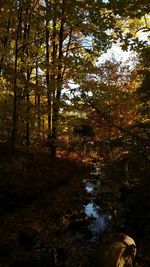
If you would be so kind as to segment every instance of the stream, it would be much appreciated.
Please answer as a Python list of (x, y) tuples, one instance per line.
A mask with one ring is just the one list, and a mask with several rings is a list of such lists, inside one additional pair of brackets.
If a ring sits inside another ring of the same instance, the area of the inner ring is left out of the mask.
[[(84, 261), (86, 261), (95, 250), (100, 238), (103, 234), (111, 229), (113, 217), (109, 209), (107, 209), (107, 206), (104, 208), (100, 200), (101, 198), (101, 194), (105, 193), (105, 189), (109, 192), (109, 188), (105, 185), (107, 185), (108, 181), (104, 175), (99, 167), (95, 166), (94, 171), (90, 173), (89, 177), (82, 181), (86, 197), (85, 198), (85, 202), (80, 208), (73, 212), (71, 216), (67, 214), (64, 216), (63, 220), (65, 223), (62, 232), (64, 243), (67, 243), (66, 250), (71, 256), (65, 263), (64, 267), (74, 267), (76, 262), (77, 266), (83, 266)], [(57, 266), (57, 260), (54, 264), (54, 266)], [(54, 248), (56, 254), (58, 249)], [(57, 255), (54, 258), (59, 258)], [(60, 250), (60, 247), (57, 248)], [(81, 260), (82, 257), (83, 263)]]
[[(1, 234), (3, 239), (0, 244), (0, 252), (2, 257), (3, 267), (82, 267), (89, 266), (88, 264), (97, 251), (104, 238), (109, 235), (115, 233), (109, 243), (112, 244), (118, 238), (117, 234), (123, 233), (134, 238), (138, 247), (139, 254), (138, 262), (143, 261), (144, 249), (149, 247), (149, 238), (147, 242), (149, 227), (147, 223), (149, 217), (148, 213), (149, 207), (149, 195), (145, 196), (145, 191), (140, 189), (135, 189), (127, 190), (120, 172), (118, 172), (118, 176), (114, 177), (107, 170), (104, 166), (94, 162), (91, 170), (86, 168), (78, 172), (73, 168), (74, 173), (70, 177), (70, 172), (61, 177), (61, 173), (58, 172), (56, 182), (53, 186), (53, 180), (47, 179), (40, 196), (39, 188), (35, 188), (33, 193), (38, 191), (38, 197), (33, 199), (33, 203), (27, 203), (12, 212), (8, 212), (1, 217), (3, 228)], [(30, 187), (30, 191), (24, 189), (23, 193), (27, 193), (26, 198), (32, 196)], [(141, 267), (146, 267), (150, 265), (136, 265), (136, 261), (134, 266)], [(146, 255), (145, 264), (149, 261), (148, 252)], [(19, 197), (22, 197), (22, 190)], [(42, 189), (43, 183), (40, 184)], [(93, 267), (97, 265), (89, 265)], [(103, 256), (103, 253), (98, 254)], [(111, 267), (111, 264), (106, 265)], [(107, 251), (108, 245), (105, 251)]]
[(95, 175), (95, 180), (91, 181), (86, 180), (85, 182), (84, 180), (85, 186), (85, 191), (91, 195), (91, 201), (84, 206), (85, 212), (85, 213), (88, 217), (92, 219), (92, 221), (89, 225), (88, 228), (91, 232), (93, 237), (92, 239), (94, 240), (108, 228), (109, 228), (111, 222), (112, 216), (109, 212), (104, 212), (101, 206), (96, 204), (95, 203), (96, 195), (98, 192), (100, 187), (101, 187), (100, 181), (101, 175), (103, 179), (103, 177), (101, 173), (97, 175)]
[[(69, 190), (65, 192), (62, 187), (58, 188), (53, 192), (53, 196), (50, 195), (50, 200), (56, 198), (54, 206), (51, 207), (50, 211), (47, 205), (47, 222), (44, 221), (44, 228), (43, 232), (45, 237), (42, 237), (43, 241), (37, 240), (36, 244), (32, 248), (32, 255), (31, 260), (17, 260), (8, 267), (29, 267), (33, 266), (40, 267), (49, 267), (51, 266), (56, 267), (60, 266), (65, 267), (83, 267), (85, 263), (95, 251), (101, 237), (102, 237), (104, 233), (108, 232), (112, 229), (112, 225), (114, 220), (113, 208), (114, 201), (112, 201), (113, 195), (110, 183), (103, 173), (100, 167), (95, 165), (92, 172), (89, 174), (88, 178), (81, 178), (81, 183), (79, 189), (75, 195), (71, 195), (67, 199)], [(26, 234), (26, 228), (23, 232), (23, 237), (27, 235), (32, 239), (32, 235), (34, 236), (34, 232), (32, 233), (32, 229), (27, 230)], [(67, 209), (61, 209), (60, 203), (65, 201), (66, 196)], [(77, 205), (73, 207), (71, 203), (72, 199), (76, 201)], [(55, 213), (52, 213), (57, 207), (59, 214)], [(75, 186), (74, 181), (71, 187)], [(64, 195), (60, 197), (60, 193)]]

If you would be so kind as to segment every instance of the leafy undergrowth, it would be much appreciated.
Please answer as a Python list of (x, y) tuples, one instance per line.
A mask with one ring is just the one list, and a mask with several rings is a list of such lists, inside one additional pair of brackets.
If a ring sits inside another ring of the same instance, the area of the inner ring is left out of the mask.
[[(6, 154), (0, 155), (0, 220), (1, 224), (0, 233), (1, 238), (0, 245), (0, 251), (1, 261), (0, 266), (4, 267), (35, 266), (49, 266), (50, 253), (52, 258), (57, 258), (51, 264), (51, 266), (58, 266), (54, 263), (65, 257), (68, 259), (62, 259), (62, 263), (67, 262), (65, 266), (76, 266), (76, 263), (84, 253), (83, 248), (79, 249), (80, 240), (82, 239), (79, 234), (75, 237), (73, 229), (82, 227), (82, 221), (85, 216), (83, 213), (83, 206), (86, 196), (84, 192), (82, 179), (89, 175), (89, 168), (83, 164), (61, 159), (50, 159), (48, 154), (44, 153), (37, 154), (21, 152), (17, 152), (14, 158)], [(72, 221), (80, 222), (78, 225), (73, 225)], [(74, 252), (78, 249), (78, 253)]]

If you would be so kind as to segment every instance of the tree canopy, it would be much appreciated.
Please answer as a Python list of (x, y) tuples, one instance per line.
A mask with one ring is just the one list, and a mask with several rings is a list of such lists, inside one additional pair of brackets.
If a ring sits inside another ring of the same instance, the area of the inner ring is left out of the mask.
[[(18, 144), (29, 146), (36, 144), (47, 138), (53, 140), (51, 152), (54, 157), (56, 153), (56, 142), (61, 133), (69, 131), (74, 126), (75, 122), (81, 120), (81, 126), (87, 120), (92, 122), (92, 115), (96, 107), (100, 112), (94, 117), (98, 121), (105, 120), (109, 116), (109, 125), (114, 117), (121, 128), (123, 122), (125, 127), (134, 120), (135, 106), (141, 105), (143, 112), (147, 112), (148, 96), (149, 67), (148, 62), (149, 52), (148, 33), (150, 28), (148, 11), (150, 6), (149, 1), (113, 1), (99, 1), (41, 0), (23, 1), (8, 0), (1, 1), (0, 34), (0, 71), (1, 75), (0, 92), (0, 126), (1, 130), (0, 137), (2, 141), (11, 142), (12, 152)], [(98, 64), (99, 57), (111, 47), (113, 43), (118, 43), (124, 50), (133, 49), (139, 54), (139, 63), (135, 63), (134, 69), (139, 69), (131, 72), (130, 63), (125, 66), (113, 59), (103, 64)], [(137, 101), (135, 94), (136, 89), (140, 96)], [(141, 33), (145, 33), (147, 38), (141, 38)], [(138, 104), (146, 98), (146, 104)], [(135, 71), (138, 77), (135, 78)]]

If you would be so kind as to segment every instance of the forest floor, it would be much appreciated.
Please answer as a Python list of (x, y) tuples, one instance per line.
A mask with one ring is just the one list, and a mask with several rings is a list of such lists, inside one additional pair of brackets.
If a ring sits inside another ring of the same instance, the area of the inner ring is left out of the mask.
[[(43, 267), (52, 266), (81, 267), (85, 261), (95, 250), (95, 245), (90, 242), (91, 234), (87, 227), (89, 220), (85, 213), (84, 206), (91, 199), (85, 190), (84, 180), (88, 179), (91, 174), (91, 166), (84, 163), (63, 159), (58, 159), (52, 160), (47, 153), (27, 153), (18, 151), (14, 158), (6, 153), (0, 154), (0, 247), (0, 267)], [(148, 221), (150, 218), (149, 212), (150, 204), (150, 196), (149, 192), (145, 190), (137, 180), (138, 176), (144, 174), (136, 169), (134, 176), (134, 180), (130, 186), (123, 182), (124, 170), (122, 166), (123, 159), (118, 165), (109, 166), (105, 171), (108, 177), (103, 184), (111, 184), (112, 192), (104, 190), (100, 193), (101, 197), (97, 197), (96, 202), (103, 201), (103, 205), (109, 209), (113, 215), (112, 229), (118, 231), (122, 230), (134, 237), (138, 243), (139, 249), (138, 256), (134, 266), (141, 267), (145, 267), (149, 266), (150, 260), (149, 249), (150, 237)], [(120, 205), (126, 205), (126, 211)], [(122, 220), (122, 216), (126, 217)]]

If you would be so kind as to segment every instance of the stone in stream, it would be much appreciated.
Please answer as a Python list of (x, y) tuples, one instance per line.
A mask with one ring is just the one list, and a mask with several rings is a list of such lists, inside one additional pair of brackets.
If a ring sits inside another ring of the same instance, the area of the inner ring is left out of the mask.
[(91, 263), (86, 266), (92, 267), (90, 266), (99, 267), (130, 267), (132, 266), (132, 262), (136, 254), (136, 245), (133, 239), (130, 237), (124, 234), (120, 233), (112, 233), (110, 234), (105, 234), (101, 240), (97, 250), (91, 261)]

